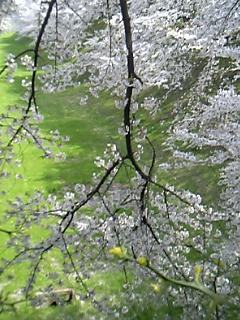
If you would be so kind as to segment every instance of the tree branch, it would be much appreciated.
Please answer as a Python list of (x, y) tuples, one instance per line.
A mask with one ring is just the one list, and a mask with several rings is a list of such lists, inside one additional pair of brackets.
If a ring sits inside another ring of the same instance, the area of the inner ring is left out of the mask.
[(36, 109), (38, 109), (36, 101), (36, 94), (35, 96), (36, 90), (36, 78), (38, 65), (40, 45), (44, 34), (54, 6), (56, 4), (56, 0), (51, 0), (48, 4), (48, 8), (43, 22), (40, 29), (36, 42), (34, 50), (34, 60), (32, 76), (31, 81), (31, 89), (30, 96), (28, 102), (27, 109), (26, 107), (25, 113), (22, 119), (22, 123), (15, 132), (10, 140), (6, 146), (10, 146), (17, 136), (21, 131), (23, 129), (24, 123), (27, 118), (27, 116), (33, 104), (36, 112), (39, 111)]

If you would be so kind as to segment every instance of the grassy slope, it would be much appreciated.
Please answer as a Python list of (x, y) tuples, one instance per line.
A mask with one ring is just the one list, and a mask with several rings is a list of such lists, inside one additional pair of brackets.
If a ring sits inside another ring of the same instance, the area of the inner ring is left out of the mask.
[[(86, 106), (79, 105), (81, 94), (85, 95), (87, 88), (83, 86), (79, 88), (69, 89), (63, 92), (54, 94), (40, 94), (38, 100), (40, 111), (46, 117), (41, 127), (48, 131), (58, 129), (61, 134), (70, 136), (70, 142), (63, 148), (68, 157), (66, 161), (61, 162), (57, 162), (47, 159), (42, 159), (40, 151), (30, 145), (25, 145), (22, 154), (24, 158), (23, 165), (19, 172), (24, 174), (24, 180), (19, 181), (15, 179), (11, 179), (4, 183), (4, 188), (8, 193), (8, 199), (15, 196), (21, 189), (23, 193), (30, 192), (34, 189), (40, 189), (52, 192), (63, 186), (78, 183), (90, 183), (92, 174), (94, 169), (93, 161), (97, 155), (101, 155), (107, 143), (119, 141), (117, 134), (117, 129), (121, 121), (121, 112), (117, 111), (114, 107), (113, 99), (106, 93), (102, 93), (99, 99), (90, 98)], [(219, 191), (216, 187), (218, 176), (218, 172), (205, 167), (199, 167), (196, 169), (185, 169), (172, 172), (168, 174), (165, 172), (161, 172), (161, 178), (162, 182), (174, 183), (182, 187), (188, 188), (195, 192), (202, 194), (210, 202), (218, 195)], [(166, 122), (162, 126), (162, 136), (159, 138), (159, 119), (164, 118), (169, 114), (173, 103), (177, 97), (171, 94), (171, 99), (166, 101), (161, 108), (161, 112), (150, 132), (150, 136), (155, 140), (158, 157), (162, 161), (170, 161), (170, 154), (163, 151), (162, 144), (166, 137)], [(1, 88), (0, 97), (0, 113), (4, 110), (6, 106), (17, 102), (23, 91), (20, 85), (20, 81), (26, 74), (21, 70), (17, 72), (16, 82), (11, 86), (2, 79), (0, 79)], [(0, 41), (0, 66), (4, 61), (4, 57), (10, 52), (15, 54), (19, 52), (30, 45), (28, 39), (18, 39), (14, 34), (6, 34), (1, 36)]]
[[(68, 156), (66, 160), (62, 162), (58, 162), (48, 159), (43, 159), (40, 151), (30, 144), (25, 144), (22, 146), (17, 146), (21, 158), (23, 162), (21, 168), (10, 168), (13, 173), (11, 179), (1, 180), (0, 191), (5, 191), (5, 197), (1, 195), (0, 204), (0, 216), (2, 216), (7, 206), (7, 201), (12, 199), (16, 196), (23, 196), (32, 192), (36, 189), (48, 192), (53, 192), (59, 190), (62, 186), (71, 185), (77, 183), (90, 183), (94, 167), (93, 162), (96, 156), (102, 154), (107, 143), (116, 141), (117, 132), (117, 125), (120, 121), (120, 113), (115, 110), (113, 100), (107, 94), (102, 93), (99, 99), (90, 98), (87, 106), (79, 105), (81, 95), (86, 93), (86, 88), (80, 87), (81, 88), (69, 89), (63, 93), (51, 94), (43, 94), (39, 95), (38, 100), (40, 112), (44, 115), (45, 119), (41, 126), (43, 130), (47, 131), (58, 129), (62, 135), (66, 135), (70, 137), (70, 142), (64, 146), (64, 150)], [(0, 80), (0, 113), (4, 112), (7, 106), (15, 104), (19, 102), (19, 98), (24, 92), (20, 85), (22, 78), (26, 76), (26, 72), (21, 69), (17, 72), (15, 82), (11, 85), (7, 83), (2, 76)], [(30, 46), (29, 39), (19, 39), (15, 34), (5, 34), (0, 36), (0, 66), (4, 65), (4, 59), (8, 53), (16, 54)], [(9, 283), (8, 290), (10, 292), (16, 287), (25, 281), (25, 272), (24, 267), (18, 269), (18, 283)], [(4, 244), (8, 236), (1, 233), (1, 239), (0, 244), (4, 249)], [(21, 173), (25, 178), (18, 181), (15, 177), (16, 173)], [(6, 224), (0, 223), (0, 226), (10, 228), (12, 227), (9, 223)], [(0, 256), (4, 256), (7, 252), (3, 249)], [(44, 279), (40, 279), (40, 284), (44, 283)]]
[[(94, 170), (93, 161), (96, 156), (102, 154), (106, 144), (110, 142), (115, 142), (119, 140), (117, 133), (117, 129), (121, 120), (121, 113), (117, 111), (114, 107), (113, 99), (106, 93), (102, 93), (99, 99), (90, 98), (87, 106), (79, 106), (80, 96), (86, 93), (87, 88), (83, 87), (73, 89), (69, 89), (63, 92), (54, 94), (43, 94), (39, 95), (38, 100), (41, 112), (46, 117), (41, 127), (46, 131), (58, 129), (61, 134), (70, 136), (70, 142), (63, 148), (68, 156), (67, 160), (62, 162), (55, 162), (52, 160), (41, 158), (41, 153), (35, 147), (25, 144), (21, 153), (23, 158), (23, 166), (19, 170), (24, 176), (24, 180), (17, 180), (13, 177), (3, 182), (0, 189), (7, 192), (6, 197), (0, 200), (0, 216), (6, 207), (5, 201), (11, 199), (20, 194), (31, 193), (33, 189), (38, 189), (50, 192), (59, 190), (62, 186), (69, 185), (76, 183), (90, 183), (92, 173)], [(162, 182), (175, 183), (182, 187), (186, 187), (203, 195), (211, 194), (210, 197), (215, 197), (216, 191), (216, 182), (217, 178), (216, 173), (212, 173), (213, 178), (209, 179), (209, 168), (206, 167), (202, 168), (178, 170), (173, 174), (169, 174), (162, 172), (160, 176)], [(7, 105), (13, 104), (19, 101), (19, 97), (23, 92), (19, 82), (27, 74), (21, 70), (17, 73), (17, 81), (12, 85), (7, 84), (4, 79), (0, 79), (0, 112), (4, 111)], [(16, 54), (30, 45), (28, 39), (18, 39), (14, 34), (6, 34), (1, 36), (0, 41), (0, 66), (4, 61), (4, 57), (10, 52)], [(157, 142), (157, 150), (159, 159), (166, 161), (170, 155), (162, 152), (162, 143), (165, 139), (165, 127), (163, 126), (162, 138), (152, 128), (151, 137)], [(167, 101), (162, 108), (162, 115), (169, 113), (173, 101)], [(112, 285), (112, 278), (109, 280), (107, 276), (104, 287), (106, 292)], [(22, 272), (19, 275), (19, 281), (25, 281)], [(47, 313), (38, 318), (41, 319), (48, 317)], [(155, 128), (158, 128), (159, 123), (156, 119)], [(124, 281), (117, 280), (119, 283)], [(50, 316), (52, 312), (50, 309)]]
[[(54, 94), (40, 94), (38, 100), (40, 112), (44, 115), (45, 119), (42, 128), (47, 131), (58, 129), (61, 134), (70, 136), (70, 142), (63, 148), (68, 156), (67, 161), (59, 162), (41, 158), (41, 152), (30, 145), (24, 145), (23, 155), (24, 159), (23, 163), (23, 167), (20, 172), (24, 173), (24, 180), (19, 182), (14, 179), (4, 185), (8, 192), (8, 198), (19, 193), (19, 189), (23, 192), (29, 192), (36, 188), (51, 191), (62, 186), (77, 183), (90, 183), (92, 174), (94, 170), (93, 162), (96, 156), (102, 154), (106, 144), (115, 140), (117, 133), (117, 125), (120, 121), (120, 114), (115, 109), (113, 105), (113, 101), (107, 94), (103, 93), (99, 99), (91, 98), (86, 106), (79, 106), (80, 96), (86, 93), (87, 88), (81, 87)], [(20, 82), (24, 74), (21, 70), (17, 72), (15, 84), (10, 85), (1, 78), (0, 112), (4, 111), (7, 105), (13, 104), (19, 101), (19, 97), (23, 92)], [(30, 45), (28, 39), (19, 39), (15, 36), (11, 34), (6, 34), (1, 36), (0, 41), (0, 64), (1, 66), (7, 53), (17, 53)]]

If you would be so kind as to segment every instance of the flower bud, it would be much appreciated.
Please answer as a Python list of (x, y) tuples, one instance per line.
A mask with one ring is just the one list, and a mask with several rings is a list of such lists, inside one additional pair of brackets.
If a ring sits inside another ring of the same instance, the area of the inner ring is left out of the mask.
[(121, 259), (127, 256), (126, 255), (127, 252), (126, 248), (120, 247), (114, 247), (110, 249), (109, 252), (111, 254), (116, 257)]
[(196, 282), (200, 282), (200, 277), (203, 270), (202, 266), (200, 265), (196, 265), (194, 270), (195, 280)]
[(138, 264), (145, 267), (149, 265), (149, 262), (147, 258), (143, 256), (139, 256), (137, 259)]

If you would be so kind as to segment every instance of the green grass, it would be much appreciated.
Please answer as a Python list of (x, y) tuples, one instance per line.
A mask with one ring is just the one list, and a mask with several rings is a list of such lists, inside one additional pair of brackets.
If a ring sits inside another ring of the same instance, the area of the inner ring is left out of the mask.
[[(0, 191), (5, 191), (5, 195), (0, 198), (0, 218), (8, 206), (8, 201), (17, 196), (26, 197), (35, 190), (40, 190), (44, 192), (59, 192), (62, 187), (80, 183), (91, 184), (92, 174), (96, 169), (93, 162), (95, 157), (102, 154), (107, 143), (117, 143), (124, 151), (124, 142), (117, 133), (117, 129), (122, 121), (122, 112), (117, 110), (114, 106), (114, 100), (107, 92), (102, 92), (99, 98), (89, 98), (87, 105), (82, 106), (79, 102), (82, 95), (86, 95), (88, 88), (84, 84), (77, 88), (71, 88), (59, 93), (49, 94), (40, 92), (37, 96), (40, 111), (44, 116), (44, 121), (41, 125), (41, 129), (46, 133), (52, 130), (58, 129), (60, 134), (69, 136), (70, 140), (62, 149), (67, 155), (67, 160), (60, 162), (43, 158), (41, 152), (31, 144), (25, 143), (16, 147), (23, 166), (19, 168), (11, 167), (12, 177), (1, 181)], [(219, 195), (220, 189), (217, 185), (218, 177), (218, 167), (199, 167), (176, 170), (169, 173), (156, 170), (161, 183), (170, 183), (200, 194), (210, 203)], [(157, 158), (158, 163), (171, 161), (171, 155), (165, 148), (163, 144), (167, 136), (166, 130), (171, 122), (171, 114), (172, 106), (180, 93), (175, 92), (164, 104), (154, 123), (143, 112), (142, 119), (148, 127), (150, 136), (156, 144)], [(78, 303), (64, 308), (37, 310), (22, 306), (20, 319), (65, 319), (73, 313), (75, 317), (86, 318), (95, 312), (87, 303), (83, 308)], [(123, 273), (106, 274), (98, 273), (88, 281), (89, 286), (95, 290), (99, 296), (116, 294), (116, 300), (124, 282)], [(29, 74), (21, 68), (17, 71), (15, 83), (11, 85), (5, 82), (4, 76), (0, 78), (0, 114), (10, 105), (17, 104), (24, 91), (21, 85), (21, 80)], [(16, 54), (25, 49), (32, 46), (28, 38), (19, 38), (14, 34), (2, 34), (0, 38), (0, 66), (4, 64), (4, 58), (9, 52)], [(26, 277), (24, 266), (18, 270), (18, 280), (8, 286), (9, 293), (25, 281)], [(149, 318), (155, 307), (148, 300), (148, 304), (143, 308), (137, 319), (145, 319)], [(128, 318), (137, 314), (137, 305), (133, 304), (129, 307)], [(45, 260), (44, 265), (50, 264), (49, 259), (60, 259), (59, 253), (54, 252)], [(1, 234), (0, 244), (3, 248), (9, 236)], [(47, 280), (40, 276), (38, 280), (38, 286), (46, 285)], [(144, 156), (143, 162), (149, 162), (149, 156), (150, 148)], [(173, 312), (172, 318), (176, 319), (181, 310), (177, 309)], [(46, 55), (42, 53), (40, 60), (41, 64), (47, 61)], [(189, 83), (184, 86), (184, 90), (188, 90), (194, 79), (190, 78)], [(2, 250), (1, 255), (6, 257), (14, 253)], [(126, 178), (123, 173), (119, 178), (119, 182), (126, 183)], [(17, 173), (23, 174), (23, 179), (19, 180), (15, 177)], [(169, 118), (163, 124), (159, 124), (160, 118)], [(150, 93), (157, 95), (156, 88), (152, 88)], [(0, 225), (11, 228), (11, 222)], [(67, 280), (64, 285), (77, 285)], [(11, 319), (7, 314), (3, 318), (0, 314), (0, 319)], [(162, 133), (159, 137), (159, 128)], [(14, 267), (9, 274), (15, 271)], [(199, 70), (195, 70), (196, 76)]]
[[(108, 93), (102, 92), (99, 98), (90, 98), (86, 106), (81, 106), (79, 102), (82, 95), (86, 95), (88, 88), (82, 84), (79, 88), (68, 89), (63, 92), (51, 94), (39, 93), (37, 97), (40, 112), (44, 115), (45, 119), (41, 127), (46, 132), (58, 129), (62, 135), (70, 136), (70, 142), (65, 145), (63, 149), (67, 155), (67, 161), (58, 162), (42, 158), (42, 153), (30, 144), (25, 144), (18, 149), (23, 160), (22, 168), (15, 170), (24, 176), (24, 180), (8, 179), (4, 184), (4, 188), (7, 193), (8, 200), (19, 194), (20, 189), (22, 194), (31, 192), (34, 188), (49, 192), (54, 192), (67, 185), (72, 185), (76, 183), (91, 183), (92, 174), (96, 169), (93, 162), (96, 156), (102, 154), (107, 143), (117, 143), (123, 146), (123, 142), (118, 135), (117, 130), (121, 121), (122, 114), (114, 106), (114, 100)], [(170, 173), (160, 172), (160, 182), (171, 182), (199, 193), (210, 203), (219, 196), (220, 187), (215, 188), (218, 175), (218, 168), (210, 169), (206, 167), (196, 169), (192, 168), (178, 170)], [(171, 154), (165, 150), (163, 144), (167, 136), (166, 131), (172, 119), (171, 112), (173, 104), (180, 92), (175, 92), (163, 104), (154, 123), (143, 113), (142, 120), (148, 127), (150, 136), (156, 145), (158, 163), (171, 161)], [(19, 102), (19, 96), (24, 93), (20, 83), (22, 78), (26, 75), (26, 71), (20, 69), (17, 73), (15, 84), (10, 85), (2, 78), (0, 84), (0, 112), (4, 111), (7, 106)], [(0, 40), (0, 65), (4, 63), (4, 58), (9, 52), (16, 54), (31, 46), (29, 39), (19, 37), (13, 34), (2, 34)], [(184, 84), (183, 91), (187, 91), (194, 80), (191, 76), (188, 83)], [(194, 77), (196, 78), (202, 67), (194, 68)], [(150, 89), (152, 95), (160, 95), (156, 88)], [(41, 53), (40, 62), (46, 62), (46, 55)], [(160, 124), (159, 119), (168, 117), (169, 121)], [(146, 159), (150, 157), (148, 153)]]
[[(8, 203), (17, 196), (25, 198), (35, 190), (40, 190), (44, 192), (51, 192), (60, 191), (63, 186), (70, 186), (76, 183), (83, 183), (90, 184), (92, 179), (92, 174), (95, 169), (94, 164), (95, 157), (102, 154), (107, 143), (119, 141), (119, 137), (117, 137), (117, 130), (121, 114), (117, 112), (114, 106), (114, 100), (107, 94), (103, 92), (98, 99), (90, 98), (87, 105), (81, 106), (79, 102), (82, 95), (85, 95), (88, 87), (82, 86), (81, 87), (67, 90), (59, 93), (49, 94), (39, 92), (37, 96), (40, 111), (44, 116), (45, 120), (41, 125), (42, 130), (47, 133), (51, 130), (59, 129), (60, 134), (69, 136), (70, 140), (62, 149), (67, 155), (67, 159), (61, 162), (43, 158), (42, 152), (28, 142), (15, 147), (20, 159), (22, 160), (22, 166), (19, 168), (12, 166), (8, 168), (12, 173), (11, 178), (5, 180), (1, 179), (0, 191), (5, 191), (5, 196), (2, 195), (0, 201), (0, 218), (8, 207)], [(28, 75), (21, 67), (16, 74), (15, 82), (11, 85), (7, 83), (3, 75), (0, 80), (0, 113), (3, 113), (9, 105), (13, 105), (20, 102), (20, 97), (24, 91), (21, 85), (21, 80)], [(0, 36), (0, 66), (4, 64), (4, 57), (9, 53), (16, 54), (27, 48), (32, 47), (28, 39), (19, 39), (15, 34), (5, 34)], [(7, 291), (11, 292), (16, 288), (24, 284), (27, 275), (26, 270), (27, 264), (18, 267), (18, 277), (11, 284), (9, 283)], [(0, 256), (9, 258), (15, 253), (9, 250), (2, 250)], [(3, 249), (8, 238), (7, 235), (1, 233), (1, 238), (0, 244)], [(46, 285), (47, 280), (40, 277), (38, 280), (38, 287)], [(11, 229), (11, 222), (4, 223), (2, 220), (0, 226)], [(51, 254), (51, 258), (60, 259), (60, 255), (56, 252)], [(16, 272), (15, 268), (11, 268), (7, 274), (10, 278), (12, 273)], [(15, 177), (17, 173), (21, 174), (24, 178), (19, 180)], [(45, 263), (51, 265), (49, 258), (47, 258)], [(39, 234), (38, 230), (34, 233)]]
[[(90, 98), (87, 105), (81, 106), (79, 103), (81, 95), (85, 95), (88, 90), (84, 85), (78, 88), (68, 89), (63, 92), (52, 94), (38, 93), (37, 98), (40, 112), (43, 114), (45, 119), (41, 127), (46, 132), (57, 129), (59, 130), (61, 135), (65, 135), (69, 136), (70, 140), (63, 148), (67, 155), (67, 160), (62, 162), (58, 162), (47, 159), (43, 159), (41, 152), (30, 144), (25, 144), (21, 146), (23, 163), (22, 168), (18, 170), (25, 177), (20, 182), (13, 178), (4, 183), (4, 188), (7, 192), (8, 199), (13, 197), (18, 194), (20, 190), (22, 194), (26, 192), (30, 192), (35, 189), (40, 189), (49, 192), (57, 190), (63, 186), (78, 183), (90, 183), (93, 172), (95, 168), (93, 162), (96, 156), (102, 154), (107, 143), (115, 142), (119, 140), (117, 136), (117, 129), (121, 114), (114, 107), (114, 101), (109, 95), (103, 92), (98, 99)], [(19, 103), (19, 97), (23, 92), (20, 83), (25, 73), (20, 69), (17, 73), (15, 84), (10, 85), (2, 78), (0, 84), (2, 92), (0, 96), (0, 112), (4, 111), (8, 105)], [(3, 57), (10, 52), (15, 54), (19, 52), (30, 45), (27, 39), (18, 39), (18, 37), (11, 34), (3, 34), (0, 39), (1, 43), (0, 50), (0, 65), (3, 64)]]

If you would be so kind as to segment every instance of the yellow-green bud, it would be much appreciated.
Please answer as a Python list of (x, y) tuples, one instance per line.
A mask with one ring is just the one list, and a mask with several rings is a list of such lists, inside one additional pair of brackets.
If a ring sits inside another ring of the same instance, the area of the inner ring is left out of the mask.
[(127, 250), (125, 249), (127, 248), (119, 247), (114, 247), (110, 249), (109, 252), (111, 254), (114, 256), (115, 256), (121, 259), (125, 257), (126, 257)]
[(195, 280), (196, 282), (200, 282), (200, 277), (203, 270), (203, 267), (200, 265), (196, 265), (194, 270)]
[(157, 283), (152, 283), (151, 286), (154, 292), (156, 293), (160, 293), (161, 292), (161, 288), (159, 284)]
[(149, 265), (149, 262), (147, 258), (143, 256), (139, 256), (136, 261), (137, 261), (139, 265), (144, 266), (145, 266), (145, 267)]

